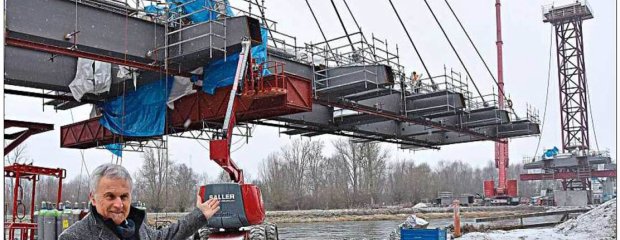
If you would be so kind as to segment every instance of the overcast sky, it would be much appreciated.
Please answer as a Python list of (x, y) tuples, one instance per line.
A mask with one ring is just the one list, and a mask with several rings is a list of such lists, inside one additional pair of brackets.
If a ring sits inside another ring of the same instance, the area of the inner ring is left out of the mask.
[[(505, 91), (511, 96), (516, 110), (521, 116), (525, 115), (526, 102), (538, 108), (542, 119), (544, 109), (549, 57), (551, 25), (542, 22), (541, 5), (551, 1), (504, 1), (502, 7)], [(616, 42), (615, 1), (599, 0), (589, 2), (595, 18), (584, 22), (584, 43), (588, 84), (593, 118), (590, 122), (590, 129), (595, 129), (600, 149), (610, 149), (612, 156), (616, 155), (616, 103), (615, 99), (616, 93)], [(56, 130), (31, 137), (26, 141), (28, 157), (41, 166), (66, 168), (69, 179), (79, 175), (82, 160), (79, 150), (59, 148), (60, 126), (87, 119), (90, 109), (82, 107), (69, 111), (55, 111), (49, 107), (43, 110), (41, 99), (5, 95), (5, 118), (10, 119), (54, 123)], [(442, 75), (444, 64), (464, 73), (457, 59), (422, 0), (393, 0), (432, 75)], [(365, 34), (388, 40), (390, 44), (399, 44), (401, 61), (409, 73), (414, 70), (422, 71), (421, 65), (387, 1), (349, 0), (349, 4)], [(494, 0), (454, 1), (450, 2), (492, 70), (496, 75), (495, 18)], [(267, 17), (278, 22), (277, 30), (297, 37), (298, 42), (320, 42), (322, 38), (304, 0), (266, 0)], [(392, 151), (392, 159), (411, 159), (417, 162), (426, 162), (433, 166), (440, 160), (453, 161), (462, 160), (481, 168), (494, 158), (493, 142), (476, 142), (442, 147), (441, 150), (430, 150), (414, 152), (399, 150), (395, 144), (383, 144), (384, 148)], [(277, 151), (297, 138), (279, 134), (276, 128), (258, 126), (249, 142), (233, 153), (232, 157), (251, 179), (257, 177), (262, 160), (270, 153)], [(429, 1), (481, 90), (489, 94), (494, 87), (493, 82), (443, 1)], [(169, 151), (171, 159), (178, 163), (188, 164), (199, 172), (207, 172), (213, 179), (221, 169), (209, 159), (209, 152), (199, 144), (197, 140), (170, 138)], [(554, 42), (552, 54), (551, 79), (547, 105), (547, 114), (541, 141), (541, 148), (561, 147), (560, 121), (556, 55)], [(328, 0), (309, 0), (328, 38), (340, 37), (344, 33)], [(510, 163), (521, 162), (524, 156), (533, 156), (538, 141), (537, 137), (516, 138), (510, 141)], [(97, 165), (112, 161), (112, 154), (105, 150), (91, 149), (84, 151), (85, 165), (91, 172)], [(123, 165), (133, 172), (142, 165), (141, 153), (124, 152)], [(350, 32), (354, 32), (354, 25), (341, 0), (335, 0)], [(338, 137), (323, 136), (312, 138), (326, 142), (326, 156), (334, 151), (328, 144)], [(595, 139), (591, 130), (590, 147), (596, 149)], [(246, 4), (231, 0), (233, 5), (245, 8)]]

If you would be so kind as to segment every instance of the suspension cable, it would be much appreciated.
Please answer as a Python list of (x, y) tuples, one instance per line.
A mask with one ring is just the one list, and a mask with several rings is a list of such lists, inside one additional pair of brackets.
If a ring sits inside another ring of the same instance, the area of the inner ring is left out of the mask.
[(452, 43), (440, 22), (436, 16), (430, 5), (429, 5), (427, 0), (424, 0), (425, 3), (428, 9), (437, 23), (440, 29), (451, 47), (458, 59), (467, 74), (469, 78), (473, 84), (475, 89), (479, 95), (484, 105), (486, 106), (487, 104), (477, 85), (471, 75), (460, 56)]
[(264, 6), (260, 4), (259, 4), (258, 0), (255, 0), (256, 5), (259, 6), (256, 8), (258, 8), (261, 15), (261, 17), (266, 28), (270, 36), (273, 40), (274, 47), (277, 48), (276, 42), (273, 36), (272, 31), (268, 25), (267, 22), (265, 15)]
[(389, 0), (389, 2), (394, 12), (397, 17), (407, 36), (414, 49), (415, 52), (422, 64), (432, 84), (432, 88), (436, 91), (437, 87), (429, 71), (418, 50), (411, 37), (395, 7), (392, 1), (393, 0)]
[[(458, 17), (447, 0), (444, 0), (446, 4), (457, 21), (471, 44), (479, 57), (483, 63), (486, 69), (494, 82), (498, 87), (498, 89), (501, 93), (506, 101), (508, 102), (508, 98), (503, 89), (499, 87), (499, 84), (489, 67), (484, 59), (476, 46), (466, 30)], [(517, 118), (518, 120), (518, 117), (516, 113), (513, 108), (512, 104), (507, 105), (513, 113)]]
[(592, 128), (596, 146), (597, 151), (601, 151), (599, 149), (598, 138), (597, 140), (596, 130), (593, 117), (591, 104), (591, 100), (589, 92), (589, 88), (586, 80), (586, 86), (587, 102), (589, 110), (590, 116), (590, 120), (592, 124)]
[[(362, 31), (360, 26), (357, 21), (354, 15), (348, 5), (346, 1), (347, 0), (343, 0), (344, 3), (349, 13), (355, 24), (363, 39), (366, 44), (368, 44), (368, 41)], [(376, 63), (377, 60), (375, 51), (373, 47), (371, 47), (369, 48), (372, 54), (373, 58)]]
[(550, 26), (549, 55), (548, 65), (547, 84), (545, 98), (544, 110), (543, 111), (543, 116), (540, 128), (540, 136), (539, 134), (536, 150), (534, 156), (534, 157), (538, 155), (538, 151), (540, 146), (541, 141), (544, 130), (545, 123), (547, 110), (548, 102), (549, 90), (551, 74), (552, 55), (553, 37), (553, 26)]
[(353, 43), (351, 39), (344, 23), (336, 6), (334, 2), (334, 0), (330, 0), (331, 3), (335, 11), (339, 21), (345, 33), (351, 47), (353, 52), (355, 52), (355, 47), (354, 49)]
[(316, 16), (308, 1), (309, 0), (305, 0), (310, 11), (317, 25), (322, 36), (329, 51), (332, 55), (337, 62), (338, 60), (338, 58), (337, 57), (330, 46), (328, 41)]

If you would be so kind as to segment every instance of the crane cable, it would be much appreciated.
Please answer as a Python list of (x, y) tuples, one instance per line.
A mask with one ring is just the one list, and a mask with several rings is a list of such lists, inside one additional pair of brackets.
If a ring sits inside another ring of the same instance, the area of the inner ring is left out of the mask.
[(552, 57), (553, 35), (553, 26), (550, 27), (549, 48), (549, 54), (548, 67), (547, 82), (545, 98), (545, 102), (544, 106), (543, 115), (542, 121), (540, 127), (540, 135), (539, 135), (535, 153), (533, 157), (537, 156), (544, 130), (545, 123), (547, 111), (548, 102), (549, 90), (551, 74)]
[(344, 23), (341, 17), (336, 5), (335, 4), (334, 0), (330, 0), (331, 3), (334, 9), (340, 23), (345, 33), (353, 52), (355, 52), (355, 49), (352, 41)]
[(428, 69), (412, 39), (402, 20), (395, 7), (392, 1), (393, 0), (389, 0), (389, 2), (394, 12), (397, 17), (407, 36), (414, 49), (415, 52), (422, 64), (432, 84), (433, 89), (436, 90), (437, 87)]
[[(484, 59), (476, 46), (466, 30), (458, 17), (447, 0), (444, 0), (446, 4), (457, 21), (471, 44), (479, 57), (483, 63), (486, 69), (496, 85), (498, 86), (498, 89), (501, 93), (506, 101), (507, 102), (509, 102), (509, 99), (505, 96), (507, 96), (502, 88), (499, 87), (499, 84), (489, 67)], [(508, 105), (510, 109), (517, 118), (518, 120), (519, 118), (513, 108), (512, 104), (508, 104)]]
[(592, 128), (596, 146), (597, 151), (600, 151), (598, 143), (597, 135), (596, 134), (596, 130), (593, 117), (591, 104), (591, 100), (589, 92), (589, 88), (586, 80), (586, 89), (587, 99), (589, 99), (589, 101), (587, 101), (588, 107), (590, 109), (589, 114), (590, 112), (590, 120), (592, 124)]
[(308, 1), (309, 0), (305, 0), (305, 1), (307, 4), (308, 8), (310, 11), (317, 25), (322, 36), (329, 51), (332, 55), (333, 56), (335, 61), (339, 62), (339, 60), (335, 54), (330, 46), (328, 41), (320, 24), (315, 14)]
[(258, 8), (261, 15), (262, 20), (264, 24), (265, 29), (267, 30), (271, 38), (275, 48), (278, 48), (276, 44), (275, 37), (274, 39), (272, 31), (269, 27), (267, 23), (267, 20), (265, 16), (264, 5), (264, 0), (263, 0), (263, 4), (259, 4), (258, 0), (255, 0), (256, 5), (259, 6), (256, 8)]
[(487, 104), (477, 85), (468, 70), (460, 56), (452, 43), (440, 22), (436, 16), (430, 5), (429, 5), (427, 0), (424, 0), (425, 3), (428, 9), (437, 23), (439, 27), (458, 59), (465, 71), (469, 77), (481, 99), (482, 100), (484, 105), (486, 106)]
[[(348, 5), (346, 1), (347, 0), (343, 0), (344, 3), (349, 13), (362, 37), (365, 43), (368, 44), (368, 41), (362, 31), (360, 26), (357, 21), (354, 15)], [(369, 48), (372, 54), (373, 58), (376, 63), (377, 60), (375, 51), (373, 47)]]

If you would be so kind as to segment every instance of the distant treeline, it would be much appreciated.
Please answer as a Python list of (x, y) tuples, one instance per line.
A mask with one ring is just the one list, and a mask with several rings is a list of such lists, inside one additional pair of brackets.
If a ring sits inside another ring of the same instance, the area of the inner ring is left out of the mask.
[[(494, 162), (489, 161), (485, 168), (473, 168), (467, 161), (467, 156), (459, 156), (465, 161), (438, 161), (436, 166), (432, 167), (426, 163), (403, 159), (392, 159), (390, 151), (383, 149), (379, 143), (358, 143), (348, 140), (340, 140), (331, 142), (336, 151), (331, 155), (324, 155), (325, 143), (319, 141), (297, 140), (270, 155), (263, 163), (257, 183), (261, 187), (267, 210), (315, 209), (328, 209), (370, 207), (385, 205), (411, 205), (436, 198), (439, 192), (451, 192), (455, 195), (483, 193), (483, 181), (498, 178)], [(536, 195), (536, 184), (529, 182), (519, 182), (519, 193), (525, 197)], [(517, 164), (509, 167), (508, 173), (509, 179), (517, 179), (522, 167)]]
[[(484, 168), (473, 168), (467, 161), (466, 156), (462, 156), (463, 160), (453, 161), (439, 160), (434, 168), (427, 164), (405, 159), (394, 159), (389, 151), (381, 147), (381, 144), (372, 142), (360, 143), (348, 140), (340, 140), (329, 142), (335, 150), (332, 155), (325, 155), (325, 142), (317, 140), (304, 140), (298, 139), (274, 152), (264, 159), (257, 178), (249, 180), (261, 188), (266, 210), (331, 209), (373, 207), (384, 205), (399, 205), (410, 206), (416, 203), (429, 201), (437, 197), (438, 192), (453, 192), (454, 195), (483, 193), (483, 180), (498, 179), (495, 164), (490, 161)], [(150, 211), (182, 212), (190, 209), (195, 204), (196, 190), (200, 185), (211, 183), (228, 181), (228, 175), (222, 171), (215, 179), (209, 179), (206, 172), (200, 173), (184, 164), (175, 163), (172, 159), (168, 159), (164, 149), (146, 149), (143, 155), (142, 167), (134, 175), (133, 200), (143, 202)], [(63, 183), (63, 201), (80, 202), (88, 202), (89, 180), (85, 173), (70, 180), (65, 179)], [(37, 184), (37, 205), (42, 201), (55, 201), (58, 183), (56, 178), (42, 177)], [(536, 183), (528, 182), (519, 182), (519, 194), (524, 197), (537, 195)], [(5, 164), (27, 162), (22, 148), (17, 153), (5, 157)], [(13, 195), (13, 186), (9, 178), (5, 178), (5, 207), (12, 210), (12, 202), (7, 198)], [(510, 165), (508, 175), (510, 179), (517, 179), (522, 165)], [(23, 203), (29, 203), (31, 187), (28, 180), (23, 185)]]

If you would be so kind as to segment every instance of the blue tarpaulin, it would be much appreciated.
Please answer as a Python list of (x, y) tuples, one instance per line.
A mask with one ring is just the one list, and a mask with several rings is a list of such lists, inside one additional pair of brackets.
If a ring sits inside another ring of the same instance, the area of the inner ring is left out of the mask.
[(556, 147), (544, 151), (542, 158), (543, 156), (543, 159), (548, 159), (552, 158), (558, 154), (559, 153), (559, 149)]
[[(114, 133), (126, 136), (143, 137), (162, 135), (164, 133), (166, 113), (166, 102), (168, 98), (168, 94), (174, 81), (171, 76), (167, 81), (164, 79), (147, 84), (140, 87), (135, 91), (127, 93), (126, 95), (117, 97), (100, 105), (102, 109), (102, 117), (99, 123)], [(168, 84), (167, 89), (164, 87)]]
[(105, 148), (115, 155), (119, 157), (122, 157), (122, 153), (123, 145), (119, 143), (113, 143), (115, 144), (111, 144), (105, 145)]
[[(198, 23), (216, 19), (219, 17), (218, 11), (220, 7), (225, 7), (225, 11), (227, 16), (234, 16), (228, 0), (224, 0), (220, 3), (216, 3), (219, 1), (209, 0), (174, 0), (173, 2), (181, 6), (183, 14), (192, 14), (187, 17), (195, 23)], [(220, 6), (223, 2), (224, 6)]]
[[(239, 57), (239, 53), (235, 53), (233, 54), (226, 57), (228, 58), (216, 61), (204, 67), (203, 91), (209, 94), (214, 94), (216, 88), (228, 86), (232, 85)], [(252, 47), (251, 51), (252, 59), (253, 57), (258, 65), (267, 61), (267, 30), (261, 26), (261, 32), (262, 44)], [(265, 64), (262, 74), (266, 76), (271, 74), (266, 65)]]
[(165, 11), (165, 10), (163, 6), (159, 6), (151, 4), (152, 5), (149, 5), (144, 7), (144, 11), (148, 14), (157, 15), (163, 14)]

